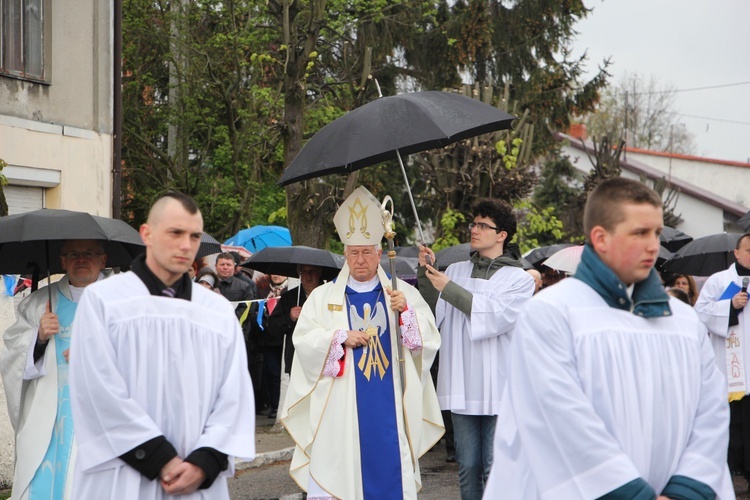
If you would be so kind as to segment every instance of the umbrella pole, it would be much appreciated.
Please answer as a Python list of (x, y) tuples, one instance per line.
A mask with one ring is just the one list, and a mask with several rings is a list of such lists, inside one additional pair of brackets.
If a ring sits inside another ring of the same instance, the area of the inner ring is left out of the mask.
[[(392, 290), (398, 290), (398, 286), (396, 270), (396, 254), (394, 246), (394, 238), (396, 234), (392, 227), (393, 202), (390, 196), (386, 196), (383, 201), (381, 213), (385, 230), (385, 236), (388, 242), (388, 253), (391, 275)], [(396, 312), (396, 320), (394, 323), (398, 349), (398, 360), (404, 422), (405, 428), (408, 428), (407, 418), (404, 401), (405, 397), (405, 371), (404, 348), (400, 325), (400, 313)], [(407, 432), (407, 440), (409, 444), (410, 452), (413, 468), (414, 466), (414, 458), (412, 444)], [(391, 210), (386, 209), (386, 205), (389, 201), (391, 205)]]
[(51, 309), (52, 306), (52, 298), (50, 278), (50, 261), (49, 240), (45, 240), (46, 265), (47, 267), (47, 277), (48, 281), (47, 286), (48, 298)]
[(301, 279), (302, 277), (300, 273), (299, 278), (300, 282), (298, 286), (297, 298), (297, 302), (296, 304), (298, 307), (300, 303), (300, 299), (302, 283)]
[(403, 175), (408, 195), (410, 202), (416, 221), (420, 239), (421, 244), (426, 246), (426, 244), (422, 229), (420, 220), (417, 211), (410, 187), (410, 185), (400, 153), (397, 149), (396, 152), (401, 171)]

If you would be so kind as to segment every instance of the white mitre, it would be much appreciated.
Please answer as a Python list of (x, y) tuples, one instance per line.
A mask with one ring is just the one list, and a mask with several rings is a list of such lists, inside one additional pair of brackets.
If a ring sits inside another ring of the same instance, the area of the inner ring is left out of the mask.
[(383, 225), (381, 203), (365, 187), (360, 186), (346, 199), (336, 213), (333, 219), (336, 229), (341, 240), (346, 245), (380, 245), (385, 232)]

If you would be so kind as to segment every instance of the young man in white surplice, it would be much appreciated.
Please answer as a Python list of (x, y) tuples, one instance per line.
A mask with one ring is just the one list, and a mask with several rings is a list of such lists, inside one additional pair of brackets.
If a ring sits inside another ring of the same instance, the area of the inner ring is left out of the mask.
[(517, 322), (509, 358), (508, 386), (498, 419), (504, 423), (495, 434), (494, 464), (484, 497), (513, 499), (652, 498), (734, 498), (733, 486), (726, 463), (729, 415), (724, 378), (717, 368), (706, 329), (690, 306), (667, 295), (653, 266), (657, 258), (663, 224), (662, 200), (653, 190), (638, 182), (617, 177), (603, 182), (589, 195), (584, 214), (584, 227), (587, 240), (576, 275), (540, 292), (525, 307)]

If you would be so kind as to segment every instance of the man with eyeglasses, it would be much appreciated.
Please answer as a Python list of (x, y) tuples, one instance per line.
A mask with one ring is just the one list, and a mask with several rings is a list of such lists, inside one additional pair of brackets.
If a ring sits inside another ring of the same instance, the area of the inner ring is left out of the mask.
[(0, 364), (10, 419), (16, 434), (16, 457), (12, 498), (69, 498), (72, 473), (76, 453), (70, 412), (68, 378), (68, 363), (71, 327), (79, 299), (85, 287), (105, 277), (104, 270), (107, 258), (102, 240), (68, 240), (63, 243), (60, 256), (61, 264), (66, 273), (61, 280), (33, 293), (19, 304), (16, 321), (4, 334), (5, 349), (0, 360)]
[[(289, 386), (281, 420), (296, 444), (289, 473), (307, 493), (307, 499), (415, 499), (421, 486), (418, 459), (439, 440), (444, 430), (429, 370), (441, 341), (429, 307), (414, 288), (399, 279), (398, 290), (391, 290), (391, 281), (380, 265), (381, 241), (384, 234), (380, 202), (362, 186), (349, 196), (334, 217), (336, 229), (345, 247), (346, 263), (336, 279), (314, 289), (301, 310), (293, 336), (295, 351)], [(400, 325), (401, 339), (396, 338), (396, 321)], [(400, 359), (398, 342), (403, 342), (403, 355)], [(404, 384), (401, 380), (400, 361), (403, 365)]]
[(435, 311), (436, 321), (442, 336), (437, 391), (441, 409), (451, 411), (462, 500), (481, 499), (492, 463), (493, 439), (506, 373), (505, 358), (519, 312), (534, 293), (534, 279), (523, 270), (519, 246), (510, 243), (516, 231), (516, 219), (509, 204), (498, 200), (482, 200), (473, 207), (474, 220), (470, 225), (471, 260), (451, 264), (444, 273), (438, 271), (434, 252), (425, 246), (420, 246), (418, 278), (420, 292)]

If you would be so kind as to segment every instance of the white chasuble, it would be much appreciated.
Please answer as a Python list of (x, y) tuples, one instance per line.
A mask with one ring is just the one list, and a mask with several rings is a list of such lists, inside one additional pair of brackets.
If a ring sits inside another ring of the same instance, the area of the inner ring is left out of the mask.
[[(416, 311), (423, 348), (418, 352), (404, 351), (405, 379), (406, 394), (401, 398), (400, 375), (397, 360), (397, 339), (391, 337), (388, 342), (371, 343), (365, 358), (353, 355), (353, 351), (347, 347), (343, 374), (339, 377), (321, 376), (336, 330), (350, 330), (349, 309), (344, 296), (349, 273), (346, 264), (335, 281), (317, 287), (305, 302), (294, 332), (295, 352), (288, 391), (280, 419), (295, 442), (295, 450), (289, 473), (302, 490), (307, 491), (310, 477), (325, 491), (335, 498), (354, 500), (364, 498), (358, 414), (356, 376), (357, 371), (364, 379), (365, 369), (371, 378), (380, 376), (380, 365), (385, 366), (383, 357), (371, 356), (373, 349), (387, 345), (389, 349), (388, 359), (394, 404), (403, 493), (404, 498), (414, 499), (421, 486), (418, 458), (432, 447), (445, 432), (429, 370), (441, 341), (429, 307), (414, 288), (399, 279), (398, 288), (405, 294), (408, 305)], [(390, 298), (384, 292), (389, 333), (394, 336), (395, 316), (390, 308)], [(361, 322), (367, 322), (369, 317), (378, 322), (379, 311), (371, 310), (365, 315), (360, 307), (357, 312)], [(380, 286), (390, 287), (390, 279), (379, 267)]]

